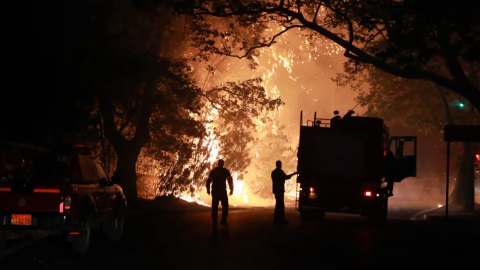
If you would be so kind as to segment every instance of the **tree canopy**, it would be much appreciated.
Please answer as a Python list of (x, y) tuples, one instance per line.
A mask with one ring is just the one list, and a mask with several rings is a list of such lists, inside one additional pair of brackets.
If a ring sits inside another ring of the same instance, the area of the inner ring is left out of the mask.
[(280, 98), (268, 98), (259, 79), (225, 83), (221, 85), (205, 88), (199, 87), (191, 74), (187, 59), (184, 55), (187, 45), (180, 33), (184, 30), (178, 26), (178, 19), (164, 2), (120, 1), (103, 0), (99, 1), (71, 1), (63, 6), (70, 13), (64, 22), (64, 64), (71, 92), (90, 97), (90, 112), (101, 116), (108, 144), (115, 152), (114, 180), (122, 186), (128, 198), (136, 198), (136, 165), (139, 156), (147, 156), (163, 166), (161, 177), (167, 190), (179, 186), (183, 187), (191, 181), (191, 173), (204, 170), (194, 162), (195, 152), (204, 150), (200, 141), (209, 136), (206, 126), (212, 116), (217, 118), (218, 131), (216, 135), (226, 155), (237, 157), (235, 169), (242, 170), (250, 160), (239, 151), (249, 142), (249, 133), (257, 121), (268, 121), (264, 118), (282, 103)]
[[(480, 73), (478, 66), (480, 46), (480, 4), (475, 1), (461, 1), (451, 5), (434, 4), (430, 1), (421, 0), (401, 1), (378, 0), (370, 1), (361, 0), (279, 1), (258, 0), (254, 1), (205, 1), (187, 0), (177, 2), (177, 12), (193, 15), (200, 29), (207, 29), (210, 33), (205, 37), (205, 50), (241, 58), (251, 56), (255, 49), (273, 45), (277, 37), (293, 29), (300, 29), (312, 37), (329, 39), (345, 49), (345, 56), (350, 59), (349, 64), (354, 72), (361, 72), (362, 66), (357, 63), (367, 64), (397, 77), (430, 81), (457, 93), (470, 102), (476, 109), (480, 111), (480, 93), (478, 83), (472, 82), (468, 77)], [(242, 36), (236, 34), (242, 27), (245, 32), (248, 28), (263, 29), (272, 25), (279, 25), (283, 29), (273, 33), (269, 31), (259, 31)], [(216, 26), (209, 18), (226, 18), (236, 22), (234, 30)], [(441, 67), (437, 66), (437, 62), (442, 62)]]

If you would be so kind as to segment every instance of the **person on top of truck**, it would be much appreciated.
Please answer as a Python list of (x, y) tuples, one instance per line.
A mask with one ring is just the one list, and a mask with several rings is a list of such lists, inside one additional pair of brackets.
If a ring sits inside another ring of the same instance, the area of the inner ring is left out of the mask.
[(284, 207), (285, 209), (284, 200), (285, 184), (285, 180), (287, 180), (297, 173), (295, 172), (287, 176), (282, 169), (282, 163), (279, 159), (276, 163), (276, 169), (272, 171), (271, 175), (272, 181), (272, 191), (275, 196), (276, 201), (274, 213), (274, 222), (281, 222), (285, 223), (289, 222), (285, 219)]
[(334, 120), (341, 119), (341, 116), (339, 115), (339, 111), (335, 110), (334, 113), (335, 116), (330, 120)]
[(351, 117), (355, 112), (353, 110), (349, 110), (345, 115), (343, 118)]
[(220, 200), (222, 207), (222, 217), (221, 224), (224, 226), (228, 226), (227, 222), (228, 210), (228, 199), (226, 187), (226, 180), (230, 188), (230, 195), (233, 195), (233, 189), (234, 189), (232, 177), (228, 169), (224, 168), (224, 160), (220, 159), (218, 162), (218, 166), (211, 171), (206, 185), (207, 189), (207, 194), (211, 195), (210, 194), (210, 184), (212, 184), (212, 213), (213, 225), (216, 229), (218, 210), (218, 205)]

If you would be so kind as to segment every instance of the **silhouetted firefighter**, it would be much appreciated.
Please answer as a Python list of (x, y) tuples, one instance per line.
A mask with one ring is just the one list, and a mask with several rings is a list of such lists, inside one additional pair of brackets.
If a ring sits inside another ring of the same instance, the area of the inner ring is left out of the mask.
[(287, 176), (282, 169), (282, 162), (277, 160), (276, 165), (276, 169), (272, 171), (271, 175), (272, 181), (272, 186), (273, 186), (272, 190), (275, 196), (276, 201), (274, 213), (274, 222), (282, 222), (284, 223), (289, 222), (285, 219), (285, 215), (284, 208), (285, 210), (284, 200), (285, 184), (285, 180), (291, 179), (291, 177), (297, 173), (295, 172)]
[(336, 119), (334, 120), (341, 119), (341, 116), (339, 115), (339, 111), (335, 110), (337, 111), (334, 111), (334, 115), (336, 115), (331, 119), (333, 120)]
[(217, 223), (218, 207), (219, 201), (221, 201), (222, 207), (222, 217), (221, 224), (225, 226), (229, 226), (226, 221), (228, 214), (228, 198), (226, 186), (226, 182), (227, 180), (230, 190), (230, 195), (234, 194), (233, 193), (233, 180), (230, 173), (228, 169), (224, 168), (224, 162), (221, 158), (218, 162), (218, 166), (211, 171), (208, 178), (207, 183), (207, 192), (210, 196), (210, 185), (213, 181), (212, 188), (212, 214), (213, 224), (215, 228)]

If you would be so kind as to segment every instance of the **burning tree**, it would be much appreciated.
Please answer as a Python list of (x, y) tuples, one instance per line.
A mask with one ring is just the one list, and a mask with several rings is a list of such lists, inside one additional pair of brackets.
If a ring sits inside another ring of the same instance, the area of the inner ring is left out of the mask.
[(283, 103), (280, 98), (271, 99), (266, 95), (260, 79), (253, 79), (237, 83), (230, 82), (202, 93), (199, 97), (202, 101), (202, 114), (198, 117), (200, 122), (206, 124), (206, 128), (198, 129), (198, 133), (184, 134), (187, 136), (179, 136), (181, 126), (174, 126), (175, 132), (168, 131), (170, 143), (166, 143), (159, 140), (166, 135), (162, 132), (152, 133), (152, 142), (145, 148), (142, 157), (148, 160), (147, 164), (156, 163), (155, 170), (152, 174), (159, 177), (155, 187), (155, 195), (170, 194), (177, 196), (181, 193), (187, 192), (192, 195), (203, 187), (208, 173), (216, 162), (218, 157), (222, 157), (232, 172), (236, 172), (239, 179), (243, 178), (244, 171), (250, 163), (250, 148), (255, 141), (254, 134), (256, 130), (257, 121), (264, 123), (270, 122), (269, 114)]
[[(213, 108), (225, 124), (226, 132), (233, 136), (236, 131), (248, 133), (249, 119), (259, 117), (266, 111), (274, 109), (281, 103), (281, 99), (269, 99), (257, 78), (241, 82), (230, 82), (218, 87), (200, 88), (190, 74), (191, 67), (183, 56), (188, 44), (183, 42), (182, 27), (177, 27), (179, 18), (173, 16), (172, 11), (162, 3), (130, 1), (71, 1), (63, 7), (70, 12), (65, 24), (68, 29), (65, 34), (65, 65), (69, 67), (69, 78), (72, 82), (72, 91), (90, 97), (92, 110), (101, 116), (108, 145), (116, 154), (113, 179), (121, 185), (129, 199), (137, 198), (136, 178), (136, 164), (143, 149), (148, 145), (147, 154), (159, 161), (164, 161), (164, 181), (166, 189), (172, 189), (176, 186), (181, 186), (197, 171), (203, 171), (202, 167), (190, 166), (182, 166), (196, 156), (195, 146), (208, 135), (205, 126)], [(243, 144), (243, 140), (231, 140), (230, 148)], [(235, 163), (241, 168), (249, 160), (239, 161)], [(239, 156), (233, 149), (229, 154)], [(248, 134), (241, 134), (245, 140)], [(167, 162), (176, 160), (175, 164)]]
[[(430, 81), (449, 89), (462, 96), (480, 111), (480, 95), (479, 86), (467, 77), (473, 72), (466, 63), (473, 63), (480, 60), (479, 39), (480, 26), (477, 19), (480, 15), (480, 3), (469, 1), (458, 5), (435, 5), (435, 12), (431, 12), (432, 6), (428, 1), (345, 1), (341, 0), (323, 1), (270, 1), (266, 0), (248, 1), (207, 1), (185, 0), (177, 4), (177, 12), (192, 15), (200, 29), (210, 29), (209, 33), (204, 40), (205, 48), (213, 52), (244, 58), (252, 57), (255, 49), (273, 45), (276, 38), (293, 29), (300, 29), (312, 37), (324, 37), (336, 43), (345, 49), (344, 55), (350, 59), (349, 64), (354, 66), (359, 63), (364, 63), (398, 77)], [(213, 18), (225, 18), (237, 22), (235, 31), (228, 29), (220, 29), (209, 20)], [(268, 31), (260, 31), (273, 23), (282, 26), (282, 30), (272, 34)], [(432, 61), (437, 59), (444, 63), (445, 70), (433, 70)], [(241, 30), (247, 31), (253, 27), (260, 30), (243, 37), (236, 35)]]
[[(282, 169), (288, 173), (293, 172), (296, 168), (296, 162), (297, 158), (296, 153), (296, 149), (290, 145), (290, 140), (284, 133), (285, 126), (274, 129), (272, 125), (278, 125), (278, 123), (272, 122), (267, 125), (264, 131), (256, 141), (252, 149), (255, 151), (252, 155), (253, 162), (251, 168), (247, 173), (247, 178), (249, 181), (250, 192), (260, 197), (269, 198), (266, 196), (272, 194), (271, 172), (275, 169), (275, 164), (277, 160), (282, 160)], [(286, 182), (286, 192), (289, 193), (294, 186), (294, 180)]]

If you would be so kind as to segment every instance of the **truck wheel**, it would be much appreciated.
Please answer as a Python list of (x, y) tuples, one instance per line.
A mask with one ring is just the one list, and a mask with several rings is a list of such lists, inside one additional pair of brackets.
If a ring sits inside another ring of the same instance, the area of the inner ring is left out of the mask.
[(375, 213), (368, 216), (367, 217), (368, 222), (373, 225), (382, 225), (386, 223), (388, 210), (388, 198), (389, 197), (385, 198), (380, 209), (378, 209)]
[(75, 252), (80, 253), (85, 253), (88, 251), (90, 244), (92, 227), (91, 225), (92, 219), (91, 215), (87, 215), (83, 220), (79, 228), (80, 233), (79, 237), (72, 242), (72, 246)]
[(125, 217), (126, 214), (125, 207), (122, 205), (118, 207), (118, 210), (114, 218), (106, 222), (105, 226), (105, 230), (107, 238), (111, 241), (119, 241), (123, 238), (125, 227), (125, 222), (126, 218)]
[(1, 232), (0, 230), (0, 250), (2, 250), (6, 245), (7, 237), (5, 232)]

